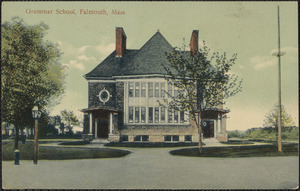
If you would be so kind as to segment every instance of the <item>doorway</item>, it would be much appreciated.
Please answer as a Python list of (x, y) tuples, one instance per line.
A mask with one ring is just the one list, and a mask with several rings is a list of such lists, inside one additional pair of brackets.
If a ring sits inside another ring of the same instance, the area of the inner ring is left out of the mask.
[(204, 120), (202, 128), (203, 133), (203, 137), (206, 138), (213, 138), (214, 136), (214, 121)]
[(107, 118), (99, 118), (97, 124), (97, 138), (108, 138), (109, 130), (109, 119)]

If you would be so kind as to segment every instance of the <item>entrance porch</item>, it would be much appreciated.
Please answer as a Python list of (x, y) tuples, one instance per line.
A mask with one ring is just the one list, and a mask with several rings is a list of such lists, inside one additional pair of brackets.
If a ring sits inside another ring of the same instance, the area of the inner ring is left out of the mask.
[(230, 112), (228, 110), (216, 109), (208, 109), (210, 110), (203, 111), (201, 116), (202, 120), (202, 129), (203, 139), (204, 141), (209, 139), (210, 140), (217, 140), (223, 142), (227, 142), (228, 140), (227, 134), (226, 131), (226, 113)]
[(105, 139), (109, 141), (109, 142), (114, 141), (119, 141), (119, 136), (117, 132), (117, 118), (119, 111), (117, 110), (108, 109), (100, 108), (91, 108), (89, 109), (85, 109), (81, 110), (85, 115), (83, 139), (86, 140), (90, 140), (99, 139), (103, 140)]

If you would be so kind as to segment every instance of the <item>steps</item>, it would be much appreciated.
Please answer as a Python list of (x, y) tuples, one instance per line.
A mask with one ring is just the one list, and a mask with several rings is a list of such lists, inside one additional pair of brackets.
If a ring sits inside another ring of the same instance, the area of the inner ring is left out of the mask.
[(91, 144), (104, 144), (109, 143), (108, 139), (102, 138), (95, 138), (97, 139), (93, 139), (90, 143)]
[(205, 138), (204, 137), (203, 142), (205, 145), (203, 145), (209, 147), (216, 146), (221, 146), (222, 144), (215, 138)]

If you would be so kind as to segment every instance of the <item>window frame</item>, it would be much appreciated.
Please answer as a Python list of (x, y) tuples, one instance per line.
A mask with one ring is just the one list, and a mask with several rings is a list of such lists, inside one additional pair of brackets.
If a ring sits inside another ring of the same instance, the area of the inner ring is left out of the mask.
[[(153, 107), (148, 107), (148, 110), (149, 112), (148, 112), (148, 123), (153, 123), (154, 122), (154, 115), (153, 115), (154, 113), (153, 110), (155, 109)], [(150, 114), (151, 114), (151, 118), (150, 118)], [(150, 120), (151, 119), (151, 120)]]
[(128, 96), (130, 97), (134, 97), (134, 82), (129, 82), (128, 85)]
[(140, 97), (140, 82), (135, 82), (135, 89), (134, 87), (135, 91), (135, 97)]
[(148, 97), (153, 97), (154, 96), (153, 91), (153, 82), (148, 82)]

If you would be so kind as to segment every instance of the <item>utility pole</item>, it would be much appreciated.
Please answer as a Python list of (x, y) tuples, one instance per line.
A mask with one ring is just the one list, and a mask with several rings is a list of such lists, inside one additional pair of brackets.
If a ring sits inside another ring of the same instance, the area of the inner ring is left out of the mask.
[(278, 119), (278, 151), (281, 152), (282, 152), (282, 141), (281, 130), (282, 132), (281, 125), (282, 114), (281, 99), (281, 56), (285, 55), (284, 54), (284, 52), (281, 52), (280, 47), (280, 20), (279, 9), (279, 5), (278, 8), (278, 54), (276, 55), (278, 58), (278, 106), (279, 104), (278, 108), (279, 112)]

